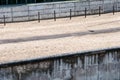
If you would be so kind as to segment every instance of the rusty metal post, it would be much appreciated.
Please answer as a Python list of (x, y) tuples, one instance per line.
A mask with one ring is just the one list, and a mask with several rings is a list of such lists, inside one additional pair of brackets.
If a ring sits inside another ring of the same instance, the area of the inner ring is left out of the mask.
[(38, 12), (38, 21), (40, 24), (40, 12)]
[(87, 15), (87, 8), (85, 8), (85, 19)]
[(3, 16), (4, 22), (4, 26), (6, 26), (6, 18), (4, 14)]
[(54, 21), (56, 21), (56, 12), (54, 10)]
[(13, 8), (11, 8), (11, 13), (12, 23), (13, 21)]
[(113, 4), (113, 16), (115, 13), (115, 8)]
[(71, 8), (70, 11), (70, 21), (72, 17), (71, 12), (72, 14), (72, 12)]
[(99, 6), (99, 16), (101, 16), (101, 6)]
[(30, 19), (30, 14), (29, 5), (28, 8), (28, 22)]

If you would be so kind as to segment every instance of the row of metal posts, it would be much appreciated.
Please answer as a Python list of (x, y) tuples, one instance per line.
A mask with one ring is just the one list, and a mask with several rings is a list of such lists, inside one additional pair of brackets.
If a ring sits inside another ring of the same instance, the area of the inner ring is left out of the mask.
[[(4, 25), (5, 27), (6, 25), (6, 19), (7, 19), (5, 15), (3, 15), (4, 23), (3, 21)], [(85, 8), (84, 15), (86, 19), (87, 16), (87, 8)], [(40, 23), (41, 18), (40, 17), (40, 12), (38, 12), (38, 22)], [(100, 5), (99, 7), (99, 16), (101, 16), (101, 9), (102, 9)], [(72, 9), (70, 9), (70, 17), (69, 15), (71, 21), (72, 17)], [(54, 21), (56, 21), (56, 11), (54, 11)], [(115, 13), (115, 7), (113, 5), (113, 16)]]
[[(85, 14), (84, 15), (86, 19), (87, 16), (87, 8), (85, 8)], [(70, 9), (70, 17), (69, 15), (71, 21), (72, 17), (72, 9)], [(99, 6), (99, 16), (101, 16), (101, 6)], [(54, 10), (54, 21), (56, 21), (56, 12)], [(40, 12), (38, 12), (38, 22), (40, 22)], [(113, 5), (113, 16), (115, 14), (115, 10)]]

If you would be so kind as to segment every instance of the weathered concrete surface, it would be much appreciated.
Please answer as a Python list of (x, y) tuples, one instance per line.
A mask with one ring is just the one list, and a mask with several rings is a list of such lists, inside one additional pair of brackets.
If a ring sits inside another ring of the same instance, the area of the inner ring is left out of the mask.
[(59, 57), (55, 58), (50, 58), (45, 60), (35, 61), (30, 61), (26, 63), (23, 62), (23, 63), (10, 64), (5, 66), (5, 65), (0, 66), (0, 80), (120, 80), (120, 48), (115, 48), (117, 49), (105, 50), (96, 52), (92, 51), (94, 52), (83, 53), (85, 54), (80, 53), (74, 54), (70, 56)]
[[(0, 80), (120, 80), (120, 27), (119, 29), (120, 21), (120, 14), (116, 13), (114, 16), (111, 14), (105, 14), (99, 17), (98, 15), (90, 16), (89, 16), (85, 19), (84, 17), (80, 17), (72, 18), (72, 20), (64, 19), (57, 20), (56, 22), (49, 20), (51, 21), (43, 21), (40, 23), (34, 22), (22, 23), (18, 23), (8, 24), (4, 27), (3, 25), (0, 25)], [(112, 48), (119, 47), (116, 49), (103, 50), (103, 49)], [(95, 52), (93, 51), (98, 49), (103, 51), (99, 51)], [(65, 56), (63, 57), (59, 57), (55, 58), (57, 56)], [(5, 64), (7, 63), (11, 63), (9, 65)], [(39, 59), (37, 60), (32, 60), (34, 59)], [(93, 52), (90, 51), (92, 50)], [(85, 52), (87, 51), (88, 53)], [(70, 55), (72, 56), (67, 56)], [(20, 62), (23, 61), (22, 63)]]
[(94, 14), (99, 12), (99, 6), (101, 6), (101, 11), (102, 13), (111, 12), (113, 11), (113, 6), (114, 4), (115, 11), (120, 11), (120, 0), (80, 0), (80, 2), (73, 1), (61, 2), (45, 3), (33, 4), (25, 5), (4, 6), (0, 6), (0, 22), (3, 22), (4, 21), (3, 16), (4, 14), (6, 17), (6, 21), (9, 22), (23, 21), (34, 20), (38, 19), (38, 12), (40, 12), (40, 16), (42, 20), (43, 19), (54, 18), (54, 11), (56, 11), (56, 17), (65, 17), (70, 16), (70, 8), (72, 11), (72, 16), (83, 15), (84, 13), (85, 8), (87, 8), (87, 14)]

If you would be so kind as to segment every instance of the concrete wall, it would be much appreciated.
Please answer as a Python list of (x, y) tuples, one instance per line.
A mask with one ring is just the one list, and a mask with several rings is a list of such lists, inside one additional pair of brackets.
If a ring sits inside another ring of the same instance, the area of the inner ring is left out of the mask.
[(80, 53), (69, 56), (66, 56), (54, 58), (37, 61), (31, 62), (33, 61), (29, 61), (27, 64), (26, 62), (20, 63), (1, 65), (0, 66), (0, 80), (120, 80), (120, 49), (111, 49), (113, 50), (98, 51), (96, 52)]
[(56, 11), (56, 17), (65, 17), (70, 16), (70, 9), (72, 9), (72, 16), (83, 15), (84, 13), (85, 7), (86, 7), (88, 11), (86, 12), (89, 14), (94, 14), (99, 12), (99, 6), (101, 6), (101, 12), (105, 13), (107, 12), (111, 12), (113, 9), (113, 5), (115, 6), (115, 10), (118, 11), (120, 11), (120, 0), (94, 0), (86, 1), (84, 0), (80, 2), (71, 1), (69, 2), (61, 2), (45, 3), (31, 4), (27, 5), (23, 5), (9, 6), (0, 6), (0, 22), (3, 22), (4, 21), (3, 16), (4, 15), (6, 16), (6, 20), (7, 22), (22, 21), (34, 20), (38, 19), (38, 12), (40, 12), (40, 16), (42, 20), (43, 19), (54, 18), (54, 11)]

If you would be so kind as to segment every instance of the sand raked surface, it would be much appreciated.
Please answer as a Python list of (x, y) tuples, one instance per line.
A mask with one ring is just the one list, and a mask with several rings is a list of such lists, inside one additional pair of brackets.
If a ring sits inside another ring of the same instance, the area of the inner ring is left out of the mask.
[(2, 25), (4, 24), (0, 24), (0, 64), (5, 63), (17, 61), (33, 59), (46, 57), (53, 56), (63, 55), (67, 53), (68, 54), (79, 52), (87, 51), (101, 49), (115, 47), (120, 47), (120, 13), (116, 13), (115, 15), (111, 15), (113, 14), (111, 13), (107, 14), (104, 14), (99, 17), (98, 15), (87, 16), (86, 20), (84, 17), (85, 16), (77, 17), (73, 17), (72, 20), (69, 20), (69, 18), (57, 19), (57, 21), (51, 20), (46, 20), (42, 21), (39, 23), (36, 21), (28, 22), (14, 23), (10, 23), (5, 26)]

